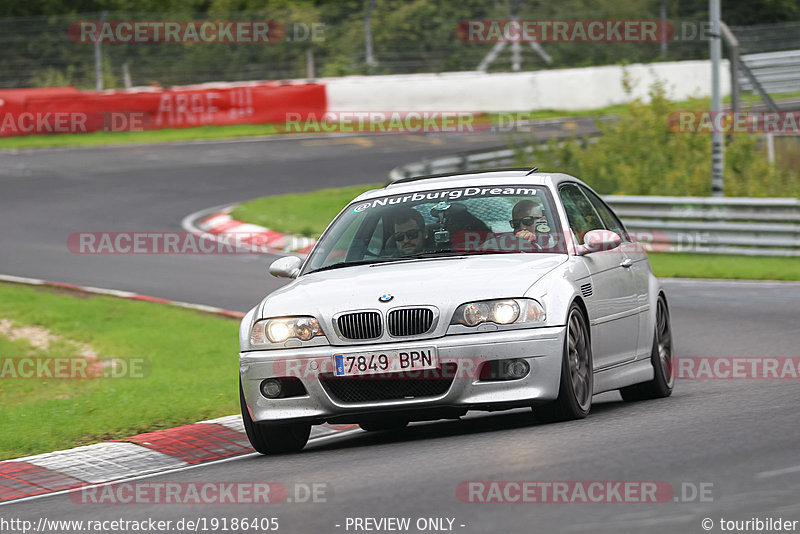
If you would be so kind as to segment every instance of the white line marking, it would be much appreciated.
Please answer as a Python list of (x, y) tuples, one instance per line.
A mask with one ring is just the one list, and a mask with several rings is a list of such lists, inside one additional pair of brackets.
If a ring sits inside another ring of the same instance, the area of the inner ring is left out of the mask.
[(786, 474), (800, 472), (800, 465), (795, 466), (776, 470), (761, 472), (757, 474), (755, 478), (759, 479), (764, 478), (769, 478)]
[(731, 285), (738, 286), (746, 284), (760, 286), (800, 286), (800, 282), (792, 281), (764, 280), (729, 279), (681, 278), (658, 278), (660, 281), (674, 284), (695, 285)]

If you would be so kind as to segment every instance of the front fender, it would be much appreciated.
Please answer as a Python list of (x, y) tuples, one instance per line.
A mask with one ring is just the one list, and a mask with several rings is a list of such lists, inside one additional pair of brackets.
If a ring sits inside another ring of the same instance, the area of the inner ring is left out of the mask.
[(256, 306), (246, 313), (246, 314), (240, 323), (239, 330), (239, 344), (240, 352), (244, 352), (251, 350), (250, 343), (250, 333), (256, 312), (260, 306)]
[(562, 326), (566, 324), (566, 318), (570, 307), (576, 298), (581, 298), (580, 285), (587, 282), (590, 277), (588, 270), (583, 262), (573, 256), (562, 265), (546, 274), (536, 282), (526, 291), (525, 296), (539, 301), (544, 307), (547, 315), (546, 326)]

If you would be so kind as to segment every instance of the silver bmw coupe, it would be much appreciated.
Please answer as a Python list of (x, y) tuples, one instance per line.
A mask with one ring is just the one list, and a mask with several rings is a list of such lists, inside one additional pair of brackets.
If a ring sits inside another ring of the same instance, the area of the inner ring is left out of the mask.
[(587, 417), (595, 394), (618, 389), (626, 401), (670, 396), (673, 387), (671, 327), (666, 297), (642, 246), (633, 239), (613, 211), (589, 186), (572, 176), (527, 168), (403, 179), (360, 195), (339, 213), (305, 259), (290, 255), (273, 262), (269, 273), (292, 281), (263, 299), (241, 322), (239, 344), (241, 408), (246, 431), (254, 450), (266, 454), (301, 450), (307, 442), (312, 424), (357, 423), (366, 431), (401, 428), (411, 421), (458, 418), (470, 410), (499, 410), (531, 406), (536, 419), (549, 422)]

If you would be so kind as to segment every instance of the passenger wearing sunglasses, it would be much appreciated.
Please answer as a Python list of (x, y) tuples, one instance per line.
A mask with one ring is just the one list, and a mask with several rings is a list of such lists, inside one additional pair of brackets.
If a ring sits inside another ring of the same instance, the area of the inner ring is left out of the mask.
[(392, 237), (400, 254), (404, 256), (416, 254), (424, 250), (426, 242), (428, 236), (423, 217), (419, 212), (411, 208), (399, 208), (394, 215), (394, 233)]
[(543, 214), (541, 205), (531, 200), (521, 200), (516, 204), (512, 210), (512, 220), (509, 221), (514, 230), (514, 234), (519, 238), (526, 240), (540, 249), (541, 245), (539, 241), (540, 234), (548, 233), (550, 229), (546, 219)]

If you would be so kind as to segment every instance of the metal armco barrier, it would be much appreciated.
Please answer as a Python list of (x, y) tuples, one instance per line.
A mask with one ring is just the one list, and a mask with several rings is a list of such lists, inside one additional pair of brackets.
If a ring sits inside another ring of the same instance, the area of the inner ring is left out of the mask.
[(627, 228), (636, 234), (640, 241), (650, 244), (650, 248), (655, 251), (664, 251), (772, 256), (800, 256), (800, 200), (792, 198), (746, 198), (631, 196), (604, 196), (606, 200), (623, 220)]
[[(800, 50), (788, 50), (790, 51), (773, 52), (743, 55), (741, 59), (749, 68), (767, 93), (779, 93), (792, 92), (800, 90)], [(752, 83), (747, 77), (743, 77), (740, 83), (743, 90), (754, 90)]]
[[(651, 251), (657, 251), (766, 256), (800, 256), (800, 200), (793, 198), (681, 197), (652, 196), (603, 196), (622, 219), (627, 229)], [(499, 149), (494, 151), (474, 152), (411, 163), (393, 169), (389, 174), (389, 182), (407, 177), (472, 170), (497, 168), (516, 164), (516, 149)]]

